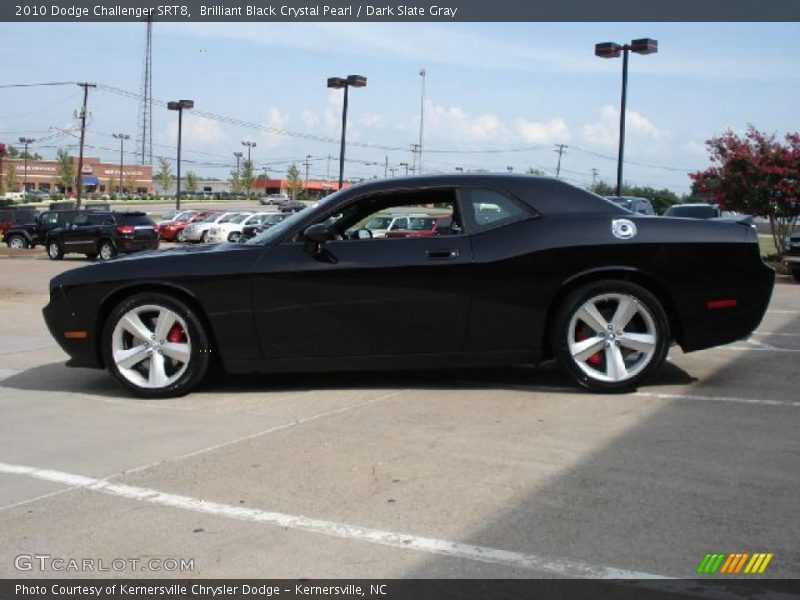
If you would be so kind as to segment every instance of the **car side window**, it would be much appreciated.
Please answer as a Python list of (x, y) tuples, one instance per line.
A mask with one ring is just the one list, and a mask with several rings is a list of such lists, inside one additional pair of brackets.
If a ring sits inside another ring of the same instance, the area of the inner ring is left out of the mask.
[(493, 190), (482, 188), (469, 188), (462, 190), (461, 194), (465, 201), (466, 210), (478, 231), (512, 223), (527, 218), (531, 215), (515, 201), (504, 194)]
[(83, 226), (89, 223), (89, 216), (85, 214), (81, 214), (74, 217), (72, 221), (72, 225), (79, 226)]

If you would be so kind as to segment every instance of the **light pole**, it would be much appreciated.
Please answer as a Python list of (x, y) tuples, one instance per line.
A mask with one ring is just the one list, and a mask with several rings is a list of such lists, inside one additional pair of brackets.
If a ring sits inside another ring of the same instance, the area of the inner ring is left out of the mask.
[(612, 42), (595, 44), (595, 55), (602, 58), (618, 58), (622, 52), (623, 57), (621, 102), (619, 144), (616, 195), (621, 196), (623, 170), (625, 125), (626, 114), (627, 75), (628, 69), (628, 58), (630, 50), (638, 54), (649, 54), (656, 53), (658, 49), (658, 40), (647, 38), (634, 40), (629, 44), (620, 45)]
[(181, 164), (181, 149), (182, 127), (182, 114), (184, 110), (192, 109), (194, 106), (194, 100), (180, 100), (178, 101), (170, 101), (167, 106), (169, 110), (178, 111), (179, 118), (178, 125), (177, 161), (176, 197), (176, 210), (180, 210)]
[(455, 171), (462, 173), (464, 172), (464, 171), (463, 167), (455, 167)]
[(120, 161), (119, 184), (119, 195), (121, 196), (123, 193), (123, 153), (124, 155), (123, 147), (124, 141), (130, 139), (130, 136), (125, 134), (119, 133), (120, 134), (115, 133), (111, 135), (115, 138), (120, 140)]
[(235, 157), (237, 161), (237, 167), (236, 171), (238, 176), (240, 173), (240, 161), (244, 153), (240, 152), (234, 152), (233, 154)]
[(23, 190), (23, 194), (27, 194), (27, 178), (28, 168), (27, 170), (28, 162), (28, 146), (36, 141), (32, 138), (20, 137), (19, 142), (24, 145), (24, 152), (23, 156), (24, 160)]
[(425, 86), (427, 72), (425, 68), (420, 68), (419, 74), (422, 80), (421, 89), (420, 114), (420, 120), (419, 143), (418, 145), (419, 157), (418, 173), (422, 175), (422, 169), (423, 155), (422, 157), (423, 145), (424, 119)]
[(248, 198), (252, 195), (252, 191), (251, 187), (253, 175), (252, 165), (251, 158), (251, 149), (257, 146), (256, 142), (246, 140), (241, 142), (243, 146), (247, 147), (247, 151), (248, 187), (247, 192)]
[(338, 189), (342, 190), (344, 168), (345, 152), (346, 124), (348, 105), (348, 91), (349, 87), (365, 87), (367, 83), (367, 78), (359, 75), (350, 75), (346, 78), (332, 77), (327, 79), (327, 87), (333, 89), (344, 89), (344, 94), (342, 116), (342, 127), (340, 153), (339, 168), (339, 182)]

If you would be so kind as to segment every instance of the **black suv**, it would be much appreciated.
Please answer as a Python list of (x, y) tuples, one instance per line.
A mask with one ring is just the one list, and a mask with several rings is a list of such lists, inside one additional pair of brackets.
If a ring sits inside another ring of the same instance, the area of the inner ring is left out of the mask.
[(18, 219), (15, 224), (8, 228), (3, 237), (8, 247), (17, 248), (32, 248), (39, 244), (44, 244), (48, 232), (55, 228), (62, 227), (76, 216), (84, 212), (75, 210), (53, 210), (35, 214), (29, 214), (27, 219), (21, 223)]
[(109, 260), (118, 254), (158, 248), (159, 244), (154, 222), (143, 212), (122, 212), (81, 211), (63, 226), (51, 230), (47, 233), (46, 244), (48, 255), (51, 260), (61, 260), (66, 253), (82, 253), (92, 260), (98, 256), (103, 260)]

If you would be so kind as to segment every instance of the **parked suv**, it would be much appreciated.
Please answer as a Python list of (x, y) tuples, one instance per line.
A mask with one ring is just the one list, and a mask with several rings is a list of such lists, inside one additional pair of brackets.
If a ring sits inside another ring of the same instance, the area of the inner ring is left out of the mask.
[(34, 216), (26, 222), (18, 222), (7, 229), (4, 235), (7, 246), (13, 248), (32, 248), (39, 244), (44, 244), (48, 231), (63, 226), (84, 211), (70, 210), (49, 210)]
[(154, 222), (143, 212), (126, 212), (80, 211), (67, 225), (50, 230), (47, 234), (46, 243), (48, 255), (51, 260), (61, 260), (66, 253), (82, 253), (92, 260), (99, 256), (102, 260), (109, 260), (118, 254), (158, 248), (159, 244)]
[[(34, 208), (12, 206), (0, 208), (0, 232), (7, 241), (8, 239), (8, 231), (16, 227), (20, 227), (28, 223), (34, 222), (38, 214), (38, 210)], [(20, 243), (25, 238), (19, 238), (13, 247), (21, 248), (26, 246)], [(8, 244), (10, 248), (12, 244)]]
[(606, 196), (606, 199), (631, 212), (638, 214), (651, 215), (655, 215), (655, 211), (649, 199), (645, 198), (630, 196)]

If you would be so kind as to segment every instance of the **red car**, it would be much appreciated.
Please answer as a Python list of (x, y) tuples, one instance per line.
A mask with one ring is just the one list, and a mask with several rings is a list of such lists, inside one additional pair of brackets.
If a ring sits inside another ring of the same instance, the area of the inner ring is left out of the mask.
[(204, 218), (210, 214), (218, 212), (216, 211), (205, 210), (203, 211), (195, 211), (188, 216), (184, 215), (180, 216), (180, 220), (172, 220), (159, 223), (158, 228), (158, 232), (161, 239), (167, 241), (183, 241), (183, 231), (187, 225)]
[(386, 237), (390, 238), (407, 237), (427, 237), (440, 234), (440, 230), (445, 229), (450, 233), (452, 226), (452, 216), (446, 216), (410, 217), (409, 222), (408, 229), (387, 231)]

